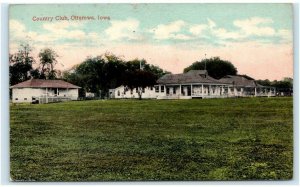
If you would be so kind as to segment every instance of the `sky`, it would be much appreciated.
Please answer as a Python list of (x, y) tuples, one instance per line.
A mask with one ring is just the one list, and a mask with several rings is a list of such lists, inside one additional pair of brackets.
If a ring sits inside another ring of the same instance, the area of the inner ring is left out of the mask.
[[(51, 48), (59, 55), (56, 69), (66, 70), (82, 62), (88, 57), (93, 57), (110, 52), (126, 60), (131, 60), (136, 58), (145, 59), (147, 63), (155, 65), (173, 73), (182, 73), (183, 69), (195, 62), (203, 59), (217, 56), (224, 60), (232, 62), (237, 69), (239, 74), (246, 74), (256, 79), (280, 80), (285, 77), (293, 77), (293, 8), (291, 4), (218, 4), (85, 4), (11, 5), (9, 9), (9, 46), (11, 54), (17, 52), (21, 43), (29, 43), (33, 48), (32, 54), (37, 60), (39, 51), (45, 48)], [(79, 19), (84, 17), (89, 19)]]

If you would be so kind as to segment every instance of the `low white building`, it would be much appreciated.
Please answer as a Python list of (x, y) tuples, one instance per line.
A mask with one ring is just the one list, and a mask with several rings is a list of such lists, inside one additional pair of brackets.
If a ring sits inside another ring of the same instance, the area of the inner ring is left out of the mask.
[[(275, 88), (271, 87), (267, 87), (257, 84), (255, 80), (249, 77), (240, 75), (229, 75), (222, 78), (218, 80), (213, 78), (209, 76), (206, 70), (190, 70), (189, 72), (181, 74), (167, 74), (163, 76), (157, 80), (157, 85), (154, 86), (154, 88), (145, 88), (142, 94), (142, 98), (170, 99), (181, 99), (204, 98), (217, 98), (234, 97), (238, 97), (275, 96)], [(115, 89), (110, 89), (110, 98), (138, 98), (138, 94), (136, 89), (131, 90), (124, 86), (120, 86)]]
[(157, 81), (159, 89), (159, 94), (158, 99), (181, 99), (204, 98), (214, 98), (237, 97), (242, 97), (271, 96), (275, 96), (275, 88), (271, 87), (267, 87), (257, 84), (255, 80), (249, 77), (241, 75), (228, 75), (218, 80), (213, 78), (209, 76), (206, 70), (190, 70), (189, 72), (181, 74), (168, 74), (163, 76)]
[(109, 89), (109, 98), (121, 99), (138, 98), (139, 98), (139, 96), (138, 92), (141, 91), (142, 95), (142, 99), (154, 99), (158, 96), (157, 95), (155, 91), (154, 87), (147, 87), (143, 89), (139, 90), (137, 88), (131, 89), (127, 87), (122, 85), (114, 89)]
[(62, 80), (51, 80), (35, 79), (31, 79), (17, 84), (10, 87), (12, 90), (12, 102), (15, 103), (29, 102), (28, 103), (39, 101), (41, 103), (47, 103), (53, 101), (73, 100), (77, 100), (78, 98), (78, 90), (80, 87), (64, 81)]

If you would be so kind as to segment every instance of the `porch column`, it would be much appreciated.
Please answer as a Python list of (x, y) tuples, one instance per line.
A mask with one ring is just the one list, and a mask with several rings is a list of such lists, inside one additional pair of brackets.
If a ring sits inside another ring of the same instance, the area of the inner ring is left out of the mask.
[(257, 94), (257, 90), (255, 86), (255, 90), (253, 91), (255, 91), (255, 95), (254, 95), (256, 98)]
[(201, 87), (202, 98), (203, 98), (204, 92), (203, 87), (203, 83)]
[(227, 94), (229, 95), (230, 89), (229, 91), (229, 87), (228, 85), (228, 90)]
[(46, 103), (48, 103), (48, 88), (46, 86)]
[(182, 87), (180, 83), (180, 88), (179, 92), (180, 90), (179, 96), (181, 96), (182, 92)]
[(164, 90), (165, 96), (167, 92), (166, 89), (166, 85), (164, 85)]

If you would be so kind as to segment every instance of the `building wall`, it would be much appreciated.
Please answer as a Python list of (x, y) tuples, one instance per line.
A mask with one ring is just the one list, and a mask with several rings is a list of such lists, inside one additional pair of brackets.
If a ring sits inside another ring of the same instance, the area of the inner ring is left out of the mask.
[[(180, 91), (180, 85), (155, 85), (153, 89), (147, 88), (145, 89), (145, 93), (142, 94), (142, 98), (172, 99), (191, 98), (193, 97), (212, 98), (237, 97), (248, 97), (255, 96), (254, 91), (254, 86), (253, 89), (250, 93), (249, 88), (241, 87), (235, 87), (231, 85), (213, 85), (203, 84), (203, 94), (202, 91), (202, 84), (198, 85), (193, 85), (191, 90), (191, 85), (182, 85), (181, 90), (182, 88), (182, 94)], [(121, 86), (115, 89), (111, 89), (111, 93), (112, 93), (110, 98), (139, 98), (138, 94), (134, 88), (132, 95), (129, 88), (126, 92), (124, 86)], [(275, 92), (268, 90), (260, 89), (262, 90), (257, 90), (257, 96), (275, 96)], [(190, 94), (191, 91), (191, 96)]]
[(70, 97), (72, 101), (73, 100), (77, 100), (79, 95), (78, 89), (76, 88), (77, 89), (71, 88), (73, 89), (59, 89), (59, 95), (57, 96), (66, 97)]
[[(114, 93), (110, 94), (110, 98), (115, 98), (120, 99), (125, 98), (123, 99), (130, 98), (139, 98), (138, 92), (137, 91), (135, 87), (133, 90), (132, 90), (124, 86), (120, 86), (115, 89), (111, 89), (111, 91)], [(155, 94), (155, 89), (154, 87), (150, 88), (151, 87), (146, 87), (144, 90), (143, 94), (142, 92), (142, 98), (146, 99), (149, 98), (156, 98), (157, 96), (156, 92)]]
[(15, 103), (19, 103), (28, 102), (28, 103), (32, 102), (32, 97), (36, 96), (40, 96), (46, 93), (45, 92), (43, 89), (37, 88), (13, 88), (12, 91), (12, 102)]
[[(22, 103), (27, 102), (29, 103), (33, 101), (32, 98), (33, 97), (39, 97), (46, 96), (46, 88), (13, 88), (12, 91), (12, 102), (15, 103)], [(63, 89), (59, 88), (57, 94), (55, 94), (54, 89), (48, 89), (48, 96), (53, 97), (53, 96), (66, 97), (70, 97), (72, 101), (73, 100), (77, 100), (78, 98), (78, 89)]]

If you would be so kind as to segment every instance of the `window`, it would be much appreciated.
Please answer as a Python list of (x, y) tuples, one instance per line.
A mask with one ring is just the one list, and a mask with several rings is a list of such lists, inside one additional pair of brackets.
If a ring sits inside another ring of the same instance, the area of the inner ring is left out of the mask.
[(164, 92), (164, 86), (161, 86), (161, 92)]
[(145, 88), (142, 88), (142, 92), (145, 93)]
[(158, 93), (159, 91), (159, 86), (155, 86), (155, 92)]
[(170, 88), (166, 88), (166, 94), (169, 94), (170, 90)]
[(24, 100), (27, 100), (27, 98), (24, 98)]
[(133, 93), (133, 89), (131, 89), (131, 96)]
[(117, 96), (120, 96), (120, 92), (119, 89), (117, 94), (119, 95)]
[(136, 93), (138, 93), (138, 88), (136, 88)]
[(153, 87), (150, 87), (151, 92), (153, 89)]
[(176, 87), (173, 87), (173, 94), (176, 94)]
[(18, 100), (18, 98), (15, 98), (15, 100)]

